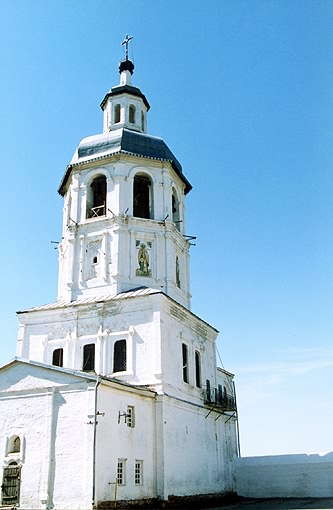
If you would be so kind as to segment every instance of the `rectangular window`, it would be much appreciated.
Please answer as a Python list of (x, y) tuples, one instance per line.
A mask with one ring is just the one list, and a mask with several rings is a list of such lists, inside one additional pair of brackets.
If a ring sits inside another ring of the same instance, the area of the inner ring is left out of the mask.
[(201, 388), (201, 357), (199, 351), (195, 351), (195, 371), (196, 387)]
[(223, 403), (223, 394), (222, 385), (220, 384), (218, 384), (218, 396), (217, 400), (220, 405), (224, 404)]
[(52, 365), (60, 367), (63, 367), (63, 349), (61, 348), (57, 349), (56, 348), (53, 352), (52, 361)]
[(188, 347), (187, 345), (183, 343), (182, 346), (182, 352), (183, 370), (183, 381), (187, 383), (189, 382), (188, 371)]
[(127, 408), (126, 423), (128, 427), (135, 427), (135, 411), (134, 406), (127, 406)]
[(118, 459), (117, 470), (117, 481), (118, 485), (125, 485), (125, 472), (126, 460), (124, 459)]
[(210, 381), (208, 378), (206, 381), (206, 398), (207, 402), (211, 402), (211, 394)]
[(126, 370), (126, 341), (127, 340), (123, 339), (115, 342), (114, 346), (113, 355), (113, 372), (127, 371)]
[(95, 344), (86, 344), (88, 345), (84, 345), (83, 352), (83, 363), (82, 370), (85, 371), (94, 371), (95, 367)]
[(136, 460), (135, 463), (135, 477), (134, 482), (135, 480), (135, 485), (142, 485), (143, 483), (143, 461), (141, 460)]

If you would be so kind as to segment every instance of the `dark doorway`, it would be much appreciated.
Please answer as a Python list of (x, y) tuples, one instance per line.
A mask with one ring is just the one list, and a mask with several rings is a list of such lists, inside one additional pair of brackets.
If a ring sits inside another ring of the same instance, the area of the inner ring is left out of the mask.
[(20, 478), (20, 472), (21, 468), (15, 463), (11, 463), (8, 467), (5, 467), (3, 471), (2, 494), (2, 506), (9, 506), (14, 507), (19, 506), (19, 500)]

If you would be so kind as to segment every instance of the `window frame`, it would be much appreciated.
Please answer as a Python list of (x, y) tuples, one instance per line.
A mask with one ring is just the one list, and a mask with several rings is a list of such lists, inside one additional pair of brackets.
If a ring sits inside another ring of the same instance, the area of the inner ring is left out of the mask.
[[(63, 363), (64, 349), (61, 347), (54, 349), (52, 353), (52, 366), (56, 366), (61, 368), (63, 367)], [(54, 362), (56, 361), (55, 358), (57, 352), (58, 358), (58, 363)]]
[(197, 388), (201, 388), (202, 387), (201, 370), (201, 355), (200, 351), (196, 350), (195, 351), (195, 383)]
[(128, 405), (127, 408), (126, 419), (126, 423), (128, 427), (133, 428), (135, 427), (135, 406), (131, 405)]
[[(96, 344), (94, 343), (88, 343), (83, 345), (82, 360), (82, 371), (85, 372), (95, 372), (96, 352)], [(90, 357), (93, 352), (92, 363), (89, 358)], [(84, 352), (89, 350), (88, 349), (88, 348), (90, 348), (90, 352)], [(87, 367), (88, 364), (88, 369)], [(90, 367), (92, 366), (93, 368)]]
[[(133, 208), (133, 216), (137, 218), (146, 219), (153, 219), (153, 182), (151, 176), (148, 174), (139, 172), (134, 175), (133, 180), (133, 184), (132, 188), (133, 194), (132, 204)], [(138, 198), (142, 195), (144, 195), (144, 198)], [(141, 201), (138, 203), (139, 199)]]
[(122, 486), (126, 485), (126, 461), (127, 459), (122, 458), (118, 458), (117, 465), (117, 478), (116, 476), (117, 485), (121, 485)]
[(189, 384), (189, 349), (187, 344), (183, 342), (182, 345), (182, 365), (183, 381), (187, 384)]
[[(122, 338), (117, 340), (116, 340), (113, 345), (113, 350), (112, 369), (112, 373), (127, 372), (128, 362), (127, 356), (128, 357), (127, 339)], [(121, 361), (117, 360), (117, 363), (120, 364), (125, 367), (120, 370), (116, 370), (114, 369), (119, 367), (117, 366), (116, 368), (116, 345), (122, 343), (120, 342), (125, 342), (121, 345), (123, 345), (121, 354), (117, 354), (122, 356), (122, 357)]]
[(143, 460), (137, 459), (135, 459), (134, 470), (134, 485), (136, 486), (141, 485), (142, 487), (143, 483)]

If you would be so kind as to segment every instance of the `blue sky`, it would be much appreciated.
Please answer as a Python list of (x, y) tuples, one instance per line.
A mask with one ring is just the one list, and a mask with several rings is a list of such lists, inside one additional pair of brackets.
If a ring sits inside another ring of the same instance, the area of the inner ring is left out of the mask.
[(150, 102), (148, 133), (163, 137), (180, 162), (193, 187), (187, 201), (187, 233), (198, 237), (191, 251), (192, 310), (220, 331), (218, 347), (225, 368), (236, 374), (242, 455), (322, 452), (332, 450), (332, 331), (331, 184), (332, 142), (331, 101), (332, 73), (328, 56), (332, 53), (332, 2), (324, 0), (199, 0), (41, 1), (1, 0), (0, 5), (0, 60), (1, 64), (0, 105), (1, 174), (3, 178), (0, 263), (3, 299), (1, 309), (2, 336), (0, 362), (4, 363), (14, 356), (17, 331), (15, 311), (55, 300), (57, 288), (57, 252), (51, 242), (60, 240), (63, 203), (56, 189), (80, 139), (102, 131), (102, 113), (98, 105), (110, 87), (118, 83), (118, 62), (123, 56), (121, 43), (126, 33), (134, 36), (130, 55), (136, 66), (132, 84), (139, 86)]

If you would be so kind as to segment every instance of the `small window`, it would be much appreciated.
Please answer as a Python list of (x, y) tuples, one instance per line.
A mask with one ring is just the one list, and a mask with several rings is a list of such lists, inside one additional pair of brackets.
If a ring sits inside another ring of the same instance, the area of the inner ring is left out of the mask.
[(143, 132), (145, 129), (145, 122), (144, 113), (145, 112), (141, 111), (141, 128)]
[(114, 123), (119, 123), (120, 121), (120, 112), (121, 114), (120, 104), (116, 104), (114, 108)]
[(95, 256), (93, 258), (93, 264), (97, 264), (98, 262), (98, 258), (99, 257)]
[(126, 460), (122, 459), (119, 459), (117, 465), (117, 481), (118, 485), (125, 485), (125, 474)]
[(201, 388), (201, 357), (199, 351), (195, 351), (195, 371), (196, 387)]
[(143, 461), (141, 460), (136, 460), (135, 463), (135, 480), (134, 478), (135, 485), (142, 485), (143, 481)]
[(208, 379), (206, 379), (206, 398), (207, 402), (211, 402), (212, 400), (211, 395), (211, 391), (210, 380)]
[(113, 372), (117, 372), (126, 371), (126, 340), (119, 340), (115, 342), (114, 346), (113, 367)]
[(21, 440), (19, 436), (15, 435), (9, 439), (7, 451), (8, 454), (13, 453), (19, 453), (21, 450)]
[(220, 384), (218, 384), (218, 396), (217, 400), (220, 405), (224, 404), (223, 403), (223, 392), (222, 385)]
[(176, 256), (175, 270), (176, 276), (176, 284), (178, 288), (181, 288), (180, 275), (179, 258), (180, 257)]
[(136, 109), (134, 105), (129, 105), (129, 122), (133, 124), (135, 123), (135, 117)]
[(60, 367), (63, 367), (63, 350), (62, 348), (58, 348), (53, 351), (52, 360), (52, 365)]
[(127, 426), (133, 428), (135, 427), (135, 410), (134, 406), (129, 406), (127, 407), (126, 422)]
[(188, 349), (187, 345), (183, 343), (182, 346), (182, 352), (183, 370), (183, 381), (187, 383), (189, 382), (188, 371)]
[(151, 193), (151, 179), (147, 176), (141, 175), (137, 175), (134, 177), (133, 194), (133, 216), (137, 217), (149, 219), (151, 216), (151, 204), (152, 200)]
[(178, 197), (176, 192), (173, 188), (172, 193), (172, 221), (174, 222), (177, 229), (180, 230), (180, 225), (181, 221), (180, 219), (179, 202)]
[(82, 370), (85, 371), (94, 371), (95, 367), (95, 344), (86, 344), (88, 345), (84, 345), (83, 352), (83, 366)]

